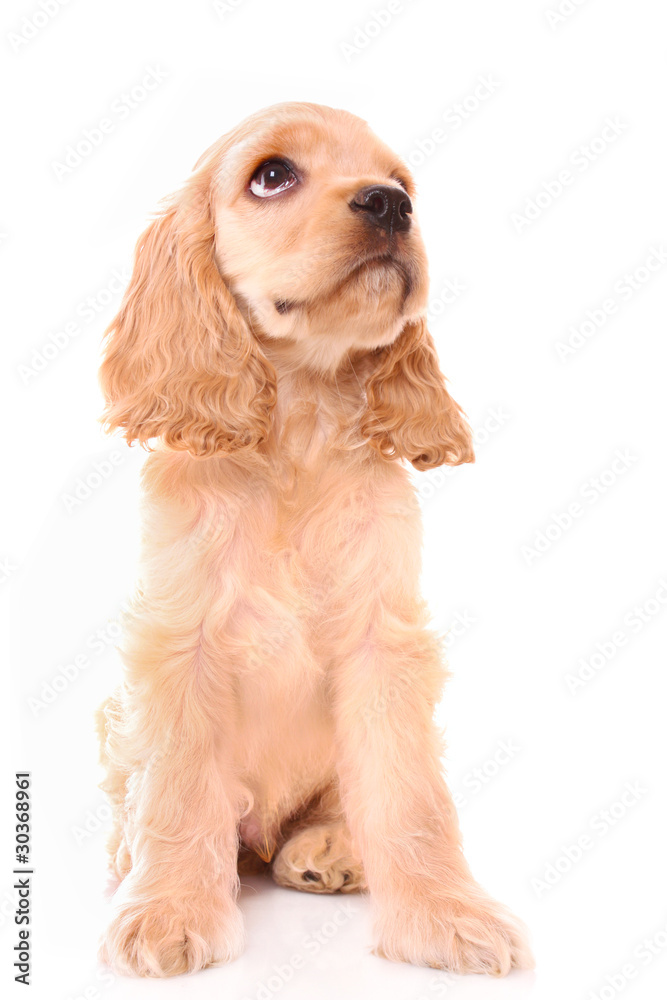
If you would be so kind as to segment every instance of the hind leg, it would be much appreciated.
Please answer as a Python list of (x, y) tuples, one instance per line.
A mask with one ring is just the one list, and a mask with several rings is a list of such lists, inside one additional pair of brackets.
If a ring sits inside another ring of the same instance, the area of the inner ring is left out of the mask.
[(343, 821), (309, 826), (295, 834), (283, 845), (273, 864), (272, 876), (279, 885), (315, 893), (356, 892), (366, 888), (362, 865), (352, 850), (349, 831)]
[(352, 844), (350, 832), (343, 815), (337, 783), (333, 781), (309, 803), (304, 812), (282, 831), (286, 839), (273, 862), (272, 876), (279, 885), (304, 891), (323, 893), (363, 891), (366, 887), (362, 865)]

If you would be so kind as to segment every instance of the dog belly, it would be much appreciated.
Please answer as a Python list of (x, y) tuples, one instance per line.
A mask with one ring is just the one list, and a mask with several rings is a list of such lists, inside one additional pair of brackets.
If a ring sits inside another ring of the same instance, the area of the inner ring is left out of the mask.
[[(238, 561), (232, 551), (227, 562), (238, 578), (226, 589), (237, 597), (224, 624), (224, 639), (234, 674), (235, 719), (234, 758), (237, 774), (253, 805), (240, 820), (240, 839), (264, 858), (277, 846), (282, 825), (296, 814), (335, 777), (334, 732), (327, 672), (332, 655), (327, 627), (331, 613), (330, 594), (348, 571), (351, 557), (349, 538), (381, 515), (375, 495), (367, 495), (355, 478), (350, 479), (350, 501), (338, 503), (332, 514), (331, 497), (341, 495), (346, 472), (334, 466), (316, 479), (298, 478), (289, 504), (259, 481), (246, 491), (255, 500), (242, 514), (243, 559)], [(392, 509), (405, 492), (406, 474), (382, 467), (383, 503)]]
[(236, 761), (241, 782), (252, 795), (252, 809), (240, 820), (239, 835), (244, 844), (254, 850), (265, 860), (270, 860), (278, 843), (282, 824), (299, 813), (317, 791), (329, 783), (334, 772), (333, 737), (333, 722), (324, 702), (323, 685), (305, 683), (301, 691), (273, 691), (266, 678), (241, 683), (239, 692), (240, 722), (238, 733)]

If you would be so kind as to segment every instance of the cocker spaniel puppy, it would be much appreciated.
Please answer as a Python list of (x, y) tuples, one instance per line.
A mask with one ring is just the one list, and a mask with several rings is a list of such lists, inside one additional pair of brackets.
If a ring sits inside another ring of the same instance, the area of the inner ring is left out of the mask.
[(117, 972), (166, 977), (238, 957), (245, 939), (237, 899), (240, 872), (268, 867), (278, 884), (311, 892), (369, 890), (374, 913), (377, 955), (458, 972), (504, 973), (532, 962), (521, 925), (475, 883), (463, 857), (455, 809), (441, 772), (441, 738), (432, 717), (446, 675), (419, 588), (421, 532), (419, 510), (406, 462), (420, 470), (474, 461), (469, 426), (447, 390), (425, 322), (428, 264), (411, 203), (415, 188), (404, 163), (354, 115), (317, 105), (289, 103), (260, 112), (220, 139), (203, 155), (183, 189), (169, 200), (138, 241), (131, 283), (109, 332), (101, 374), (108, 429), (122, 428), (128, 442), (154, 443), (143, 470), (144, 528), (140, 587), (125, 624), (123, 685), (99, 713), (106, 790), (115, 808), (110, 864), (119, 882), (101, 955)]

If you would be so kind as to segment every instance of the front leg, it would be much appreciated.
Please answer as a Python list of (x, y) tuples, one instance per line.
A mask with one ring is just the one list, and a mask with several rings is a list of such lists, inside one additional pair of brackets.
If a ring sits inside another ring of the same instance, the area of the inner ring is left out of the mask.
[(235, 958), (244, 947), (241, 915), (237, 905), (237, 826), (242, 797), (227, 760), (225, 742), (216, 731), (222, 718), (228, 726), (233, 716), (224, 678), (198, 628), (189, 632), (145, 612), (135, 622), (127, 641), (125, 657), (131, 679), (107, 724), (107, 753), (116, 768), (127, 773), (127, 795), (124, 805), (124, 839), (129, 850), (131, 867), (114, 896), (112, 920), (101, 945), (101, 958), (119, 973), (149, 976), (169, 976)]
[(522, 925), (502, 906), (488, 896), (473, 879), (462, 853), (456, 812), (441, 771), (442, 742), (432, 717), (445, 677), (438, 641), (426, 628), (427, 612), (417, 592), (419, 569), (419, 529), (414, 506), (395, 498), (390, 511), (375, 509), (365, 524), (357, 517), (361, 530), (349, 530), (349, 542), (331, 580), (332, 624), (330, 632), (337, 763), (343, 804), (355, 848), (363, 864), (375, 918), (377, 953), (391, 959), (460, 972), (507, 974), (512, 967), (531, 968), (533, 962)]
[(238, 592), (243, 530), (235, 506), (221, 498), (215, 506), (199, 504), (198, 477), (211, 476), (212, 469), (179, 454), (153, 452), (146, 464), (143, 475), (148, 489), (141, 579), (142, 593), (126, 622), (122, 653), (126, 680), (118, 695), (108, 703), (102, 732), (108, 777), (104, 785), (115, 805), (117, 827), (111, 866), (122, 879), (113, 901), (113, 917), (102, 942), (101, 957), (119, 973), (153, 976), (174, 975), (235, 958), (243, 949), (242, 919), (236, 900), (239, 888), (237, 866), (239, 817), (249, 808), (249, 793), (237, 776), (235, 750), (238, 711), (234, 676), (235, 652), (229, 645), (226, 626)]
[(521, 924), (502, 906), (489, 897), (473, 880), (461, 850), (456, 812), (440, 770), (441, 740), (431, 719), (434, 704), (429, 690), (436, 671), (436, 650), (427, 632), (405, 621), (372, 628), (363, 646), (351, 653), (337, 683), (338, 763), (345, 812), (365, 872), (375, 915), (377, 953), (386, 957), (459, 973), (473, 972), (505, 975), (512, 967), (529, 968), (533, 963)]

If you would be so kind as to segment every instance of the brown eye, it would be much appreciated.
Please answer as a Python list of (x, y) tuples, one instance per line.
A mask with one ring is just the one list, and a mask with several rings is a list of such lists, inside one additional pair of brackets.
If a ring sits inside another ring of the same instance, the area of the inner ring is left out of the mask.
[(260, 166), (253, 176), (250, 183), (250, 190), (256, 197), (265, 198), (281, 193), (297, 183), (297, 178), (289, 166), (284, 162), (277, 160), (270, 160)]

